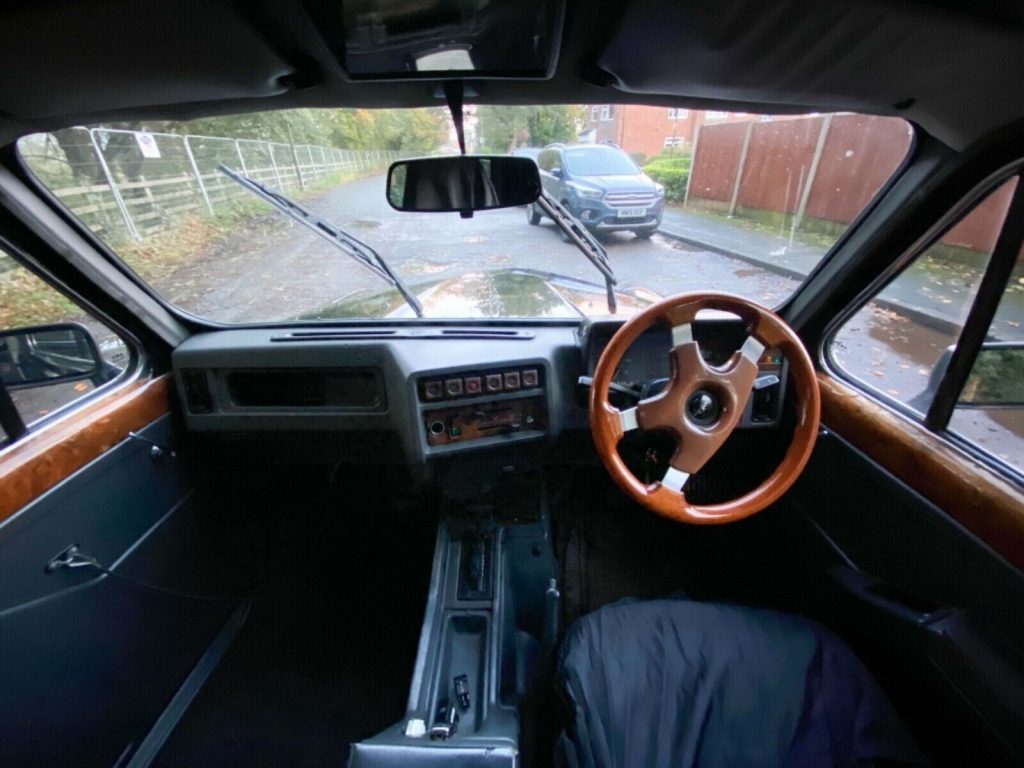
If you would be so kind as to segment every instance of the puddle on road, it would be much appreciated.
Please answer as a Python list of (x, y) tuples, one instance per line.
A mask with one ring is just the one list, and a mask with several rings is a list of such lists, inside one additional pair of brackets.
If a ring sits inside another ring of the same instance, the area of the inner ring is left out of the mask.
[(435, 262), (416, 260), (408, 260), (402, 264), (402, 272), (412, 275), (428, 275), (442, 272), (453, 267), (454, 263), (447, 263), (443, 264)]
[(931, 374), (946, 348), (955, 342), (957, 336), (940, 332), (896, 311), (870, 303), (867, 308), (860, 311), (840, 330), (832, 347), (833, 354), (840, 366), (876, 389), (907, 403), (916, 402), (918, 408), (926, 407), (930, 397), (928, 392)]

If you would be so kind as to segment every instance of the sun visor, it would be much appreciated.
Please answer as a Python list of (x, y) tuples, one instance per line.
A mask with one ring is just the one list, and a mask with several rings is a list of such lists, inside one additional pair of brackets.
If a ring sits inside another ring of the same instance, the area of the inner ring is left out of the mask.
[(24, 120), (159, 105), (269, 96), (287, 91), (284, 81), (294, 71), (227, 3), (100, 3), (51, 3), (46, 14), (27, 3), (5, 10), (5, 22), (0, 29), (0, 91), (5, 111)]
[(343, 35), (330, 41), (337, 57), (352, 80), (389, 80), (434, 79), (441, 77), (476, 78), (551, 78), (557, 64), (564, 14), (564, 0), (421, 0), (417, 2), (395, 2), (391, 0), (345, 0), (341, 5)]
[[(841, 0), (824, 4), (818, 0), (784, 0), (770, 4), (759, 0), (722, 0), (713, 4), (699, 0), (634, 0), (625, 8), (616, 32), (596, 62), (617, 88), (628, 93), (673, 95), (726, 102), (821, 111), (857, 111), (906, 114), (911, 117), (944, 112), (953, 124), (977, 119), (978, 112), (1007, 111), (999, 84), (1013, 71), (1022, 71), (1019, 31), (992, 19), (970, 18), (921, 3), (892, 5), (864, 0)], [(977, 77), (978, 71), (992, 73), (989, 78)], [(967, 69), (976, 76), (964, 79)]]

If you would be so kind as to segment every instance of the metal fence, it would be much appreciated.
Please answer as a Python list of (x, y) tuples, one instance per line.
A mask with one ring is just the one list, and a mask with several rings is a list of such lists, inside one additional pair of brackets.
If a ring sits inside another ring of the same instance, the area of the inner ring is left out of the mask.
[(21, 141), (20, 149), (28, 165), (77, 217), (106, 240), (141, 239), (168, 228), (185, 215), (216, 215), (228, 212), (251, 195), (217, 170), (221, 163), (282, 191), (294, 193), (317, 187), (340, 174), (355, 176), (381, 171), (404, 153), (384, 150), (353, 150), (305, 144), (297, 145), (256, 140), (93, 128), (72, 128), (56, 134), (37, 134)]

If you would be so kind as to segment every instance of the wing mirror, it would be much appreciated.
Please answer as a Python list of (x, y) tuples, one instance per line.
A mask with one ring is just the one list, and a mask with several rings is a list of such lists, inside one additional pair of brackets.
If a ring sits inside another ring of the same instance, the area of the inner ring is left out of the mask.
[(559, 180), (563, 178), (563, 171), (561, 167), (555, 167), (551, 169), (550, 174), (555, 178)]
[(107, 379), (107, 369), (95, 341), (86, 328), (73, 322), (40, 326), (17, 328), (0, 332), (0, 379), (8, 390), (14, 390), (89, 379), (98, 385)]
[(503, 156), (448, 156), (396, 161), (389, 169), (386, 186), (388, 202), (394, 209), (405, 212), (458, 212), (466, 214), (475, 211), (526, 205), (535, 202), (541, 191), (538, 167), (531, 158)]

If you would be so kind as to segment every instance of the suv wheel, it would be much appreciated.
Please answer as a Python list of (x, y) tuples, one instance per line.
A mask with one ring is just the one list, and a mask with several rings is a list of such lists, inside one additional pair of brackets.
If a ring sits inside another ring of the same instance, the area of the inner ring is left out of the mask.
[(537, 211), (535, 204), (529, 204), (527, 207), (527, 219), (529, 224), (535, 226), (539, 224), (542, 216), (539, 211)]
[(639, 238), (644, 239), (650, 239), (655, 233), (657, 231), (656, 228), (651, 228), (647, 229), (639, 230), (634, 230), (634, 234)]

